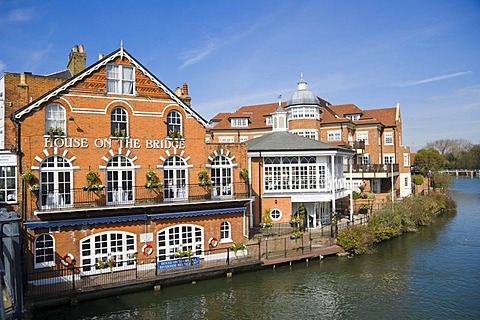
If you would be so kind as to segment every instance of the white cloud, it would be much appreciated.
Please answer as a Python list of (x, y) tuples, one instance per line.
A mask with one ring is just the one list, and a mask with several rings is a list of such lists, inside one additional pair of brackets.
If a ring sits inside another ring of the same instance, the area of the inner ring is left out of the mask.
[(4, 70), (6, 67), (7, 66), (3, 63), (4, 62), (0, 60), (0, 71)]
[(53, 47), (53, 45), (51, 44), (47, 44), (44, 50), (37, 51), (33, 52), (29, 55), (29, 59), (27, 64), (25, 67), (28, 69), (35, 70), (37, 66), (38, 66), (45, 63), (46, 58)]
[(3, 16), (0, 16), (0, 24), (5, 23), (19, 23), (28, 21), (34, 18), (34, 7), (30, 7), (30, 8), (19, 9), (15, 9), (11, 11), (7, 14)]
[(472, 71), (463, 71), (465, 72), (460, 72), (443, 75), (428, 78), (417, 80), (412, 80), (399, 83), (393, 84), (390, 86), (399, 87), (405, 87), (414, 86), (427, 83), (444, 80), (456, 77), (467, 75), (472, 73)]
[(187, 52), (182, 55), (183, 62), (179, 69), (183, 69), (207, 58), (210, 54), (219, 49), (240, 40), (245, 37), (261, 28), (271, 22), (275, 17), (282, 12), (276, 12), (268, 17), (261, 20), (261, 22), (254, 24), (249, 28), (245, 29), (245, 31), (238, 33), (235, 32), (238, 30), (234, 30), (231, 34), (226, 36), (222, 38), (216, 38), (207, 40), (205, 44), (202, 44), (199, 48), (195, 48)]

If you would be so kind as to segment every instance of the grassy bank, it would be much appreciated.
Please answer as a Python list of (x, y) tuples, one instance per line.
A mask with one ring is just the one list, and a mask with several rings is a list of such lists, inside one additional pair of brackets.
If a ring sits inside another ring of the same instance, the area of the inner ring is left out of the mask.
[(337, 244), (344, 248), (348, 252), (354, 254), (361, 254), (369, 252), (375, 244), (400, 235), (406, 232), (415, 232), (419, 227), (431, 224), (438, 214), (446, 210), (456, 210), (456, 202), (446, 194), (437, 192), (432, 192), (426, 195), (417, 195), (394, 203), (394, 205), (388, 205), (371, 215), (368, 225), (357, 225), (351, 226), (341, 231), (337, 237)]

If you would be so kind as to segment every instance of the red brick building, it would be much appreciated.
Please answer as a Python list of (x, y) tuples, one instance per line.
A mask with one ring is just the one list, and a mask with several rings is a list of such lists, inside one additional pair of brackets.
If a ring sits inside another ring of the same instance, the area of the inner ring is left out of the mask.
[[(32, 96), (32, 100), (12, 113), (8, 139), (16, 148), (18, 177), (22, 176), (18, 188), (22, 196), (10, 205), (21, 214), (24, 227), (25, 267), (29, 273), (70, 264), (74, 258), (85, 274), (102, 272), (100, 264), (113, 260), (117, 262), (113, 269), (135, 267), (136, 255), (157, 257), (159, 262), (175, 260), (180, 252), (190, 252), (200, 260), (224, 258), (221, 254), (213, 255), (206, 253), (211, 246), (228, 247), (234, 242), (242, 242), (248, 233), (248, 212), (250, 200), (248, 186), (238, 172), (247, 166), (246, 144), (205, 143), (206, 121), (191, 107), (187, 84), (173, 92), (122, 47), (85, 69), (75, 69), (66, 81), (49, 80), (44, 92)], [(74, 64), (83, 60), (73, 59)]]
[(411, 193), (410, 158), (410, 148), (402, 143), (402, 120), (399, 103), (395, 107), (363, 110), (353, 104), (334, 105), (314, 95), (311, 91), (307, 90), (307, 83), (302, 79), (298, 82), (298, 87), (286, 101), (259, 105), (242, 106), (232, 113), (218, 113), (210, 121), (206, 139), (213, 142), (245, 142), (272, 132), (274, 125), (273, 114), (280, 104), (286, 115), (285, 126), (289, 132), (305, 137), (341, 147), (347, 147), (354, 151), (352, 171), (349, 173), (349, 166), (345, 166), (347, 188), (360, 191), (359, 186), (365, 186), (365, 191), (377, 194), (391, 194), (393, 183), (394, 197), (405, 197)]

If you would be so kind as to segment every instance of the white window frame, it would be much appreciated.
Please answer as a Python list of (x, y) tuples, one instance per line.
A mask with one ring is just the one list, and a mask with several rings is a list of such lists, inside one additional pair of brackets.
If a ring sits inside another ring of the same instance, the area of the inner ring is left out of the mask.
[(218, 141), (219, 139), (219, 143), (233, 143), (235, 142), (235, 138), (232, 136), (219, 136)]
[(276, 208), (275, 208), (270, 211), (270, 217), (272, 220), (273, 221), (277, 221), (281, 220), (282, 216), (282, 211), (280, 209)]
[(183, 119), (181, 113), (177, 110), (171, 110), (167, 115), (167, 137), (170, 137), (171, 134), (176, 134), (178, 131), (183, 139)]
[(165, 201), (180, 201), (188, 199), (188, 175), (187, 164), (184, 158), (183, 158), (178, 155), (169, 156), (164, 162), (163, 167), (164, 184), (163, 182), (164, 197)]
[(357, 159), (358, 163), (358, 164), (363, 165), (367, 165), (371, 164), (371, 161), (370, 154), (366, 153), (362, 155), (359, 155)]
[[(107, 88), (107, 93), (112, 94), (116, 94), (135, 95), (135, 67), (131, 66), (116, 64), (107, 64), (106, 68)], [(127, 80), (125, 71), (130, 70), (131, 74), (131, 78)], [(127, 87), (131, 86), (131, 88)]]
[(342, 137), (341, 130), (336, 130), (334, 131), (327, 131), (327, 136), (328, 136), (327, 140), (330, 141), (341, 141)]
[(393, 145), (393, 132), (385, 132), (384, 135), (384, 145)]
[(58, 136), (66, 136), (66, 113), (65, 109), (61, 104), (57, 103), (52, 103), (47, 105), (45, 109), (45, 135), (49, 135), (50, 127), (55, 131), (58, 129), (62, 129), (62, 133)]
[[(55, 239), (52, 235), (44, 233), (37, 236), (34, 241), (34, 267), (35, 269), (55, 266)], [(50, 238), (48, 239), (42, 240), (42, 244), (44, 244), (51, 241), (52, 245), (50, 246), (39, 247), (39, 242), (41, 237), (46, 238)], [(41, 262), (37, 262), (40, 255), (38, 254), (41, 249), (43, 253), (41, 256), (46, 257), (45, 261)], [(46, 249), (50, 253), (45, 253)]]
[(267, 116), (265, 119), (265, 124), (268, 125), (266, 126), (273, 125), (273, 117), (271, 116)]
[(157, 232), (157, 257), (158, 261), (173, 260), (178, 258), (177, 252), (181, 250), (185, 252), (190, 248), (193, 256), (203, 257), (204, 239), (204, 228), (201, 226), (193, 224), (178, 224), (162, 229)]
[(410, 167), (410, 155), (408, 153), (404, 153), (403, 156), (403, 163), (404, 167)]
[[(322, 162), (314, 156), (295, 156), (291, 157), (267, 157), (263, 159), (264, 193), (274, 193), (286, 191), (304, 192), (305, 191), (324, 191), (328, 189), (330, 176), (329, 174), (330, 170), (325, 162)], [(337, 178), (344, 177), (343, 174)], [(343, 167), (340, 169), (343, 171)]]
[[(131, 269), (136, 267), (136, 262), (135, 253), (138, 252), (136, 240), (136, 234), (128, 232), (114, 230), (116, 231), (107, 231), (93, 234), (80, 240), (80, 265), (83, 271), (86, 275), (116, 271), (122, 271), (126, 269)], [(111, 268), (106, 264), (109, 259), (115, 260), (115, 265)], [(104, 265), (100, 267), (100, 260)]]
[(384, 154), (383, 157), (383, 163), (386, 164), (395, 164), (395, 154), (391, 153), (393, 154)]
[(308, 138), (314, 140), (318, 140), (318, 131), (316, 130), (292, 130), (291, 133)]
[(128, 204), (134, 203), (135, 199), (134, 181), (135, 181), (133, 161), (124, 155), (114, 155), (109, 160), (106, 166), (106, 187), (107, 205)]
[(40, 165), (39, 176), (39, 187), (40, 205), (42, 209), (54, 209), (72, 207), (73, 205), (73, 167), (66, 157), (58, 155), (52, 155), (45, 158)]
[(231, 197), (233, 194), (233, 165), (231, 161), (227, 156), (223, 155), (218, 155), (212, 160), (211, 165), (211, 178), (213, 185), (211, 189), (212, 197)]
[(352, 121), (356, 121), (360, 119), (360, 114), (354, 114), (352, 115), (346, 115), (346, 118)]
[(233, 127), (248, 127), (248, 118), (233, 118), (230, 120), (232, 128)]
[(222, 221), (220, 227), (220, 243), (228, 243), (233, 242), (231, 235), (231, 226), (230, 222), (226, 221)]
[(296, 107), (292, 107), (290, 108), (288, 118), (289, 116), (289, 120), (294, 119), (302, 119), (306, 118), (313, 119), (320, 119), (320, 115), (319, 108), (317, 107), (300, 106)]
[(17, 167), (14, 165), (6, 165), (4, 166), (0, 166), (0, 203), (17, 203)]
[(368, 143), (369, 139), (368, 134), (370, 132), (366, 131), (358, 131), (360, 132), (356, 132), (356, 141), (364, 141), (366, 146), (367, 145), (370, 143)]
[(110, 120), (111, 131), (110, 133), (112, 138), (122, 138), (116, 135), (116, 130), (118, 133), (118, 131), (122, 133), (121, 136), (124, 132), (124, 138), (128, 137), (129, 136), (128, 123), (128, 113), (125, 108), (121, 107), (122, 106), (118, 106), (113, 108), (111, 113)]

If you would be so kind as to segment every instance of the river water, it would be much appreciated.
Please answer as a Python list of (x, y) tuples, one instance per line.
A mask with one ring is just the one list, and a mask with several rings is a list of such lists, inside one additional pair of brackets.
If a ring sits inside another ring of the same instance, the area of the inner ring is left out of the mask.
[(419, 232), (402, 236), (379, 245), (374, 253), (352, 258), (330, 257), (323, 260), (316, 260), (254, 272), (234, 275), (231, 279), (225, 278), (201, 281), (194, 285), (190, 284), (163, 288), (158, 292), (151, 291), (113, 297), (82, 303), (75, 307), (58, 309), (37, 314), (35, 318), (62, 319), (268, 319), (480, 319), (480, 205), (480, 179), (454, 179), (450, 187), (451, 193), (458, 206), (457, 214), (444, 214), (433, 225), (422, 228)]

